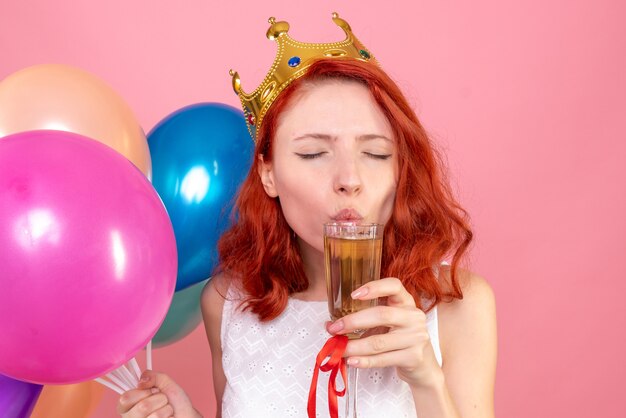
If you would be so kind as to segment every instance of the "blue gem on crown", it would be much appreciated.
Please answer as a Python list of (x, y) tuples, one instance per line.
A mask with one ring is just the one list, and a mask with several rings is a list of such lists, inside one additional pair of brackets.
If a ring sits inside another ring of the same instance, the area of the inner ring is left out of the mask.
[(240, 76), (237, 72), (231, 69), (229, 73), (232, 78), (233, 89), (240, 99), (245, 113), (247, 126), (252, 138), (256, 141), (256, 136), (260, 129), (265, 115), (276, 99), (292, 82), (305, 74), (307, 69), (318, 59), (354, 59), (379, 65), (375, 58), (367, 48), (355, 37), (349, 24), (336, 13), (332, 13), (332, 21), (345, 32), (345, 38), (341, 41), (326, 43), (306, 43), (295, 40), (288, 35), (290, 25), (284, 21), (277, 21), (273, 16), (268, 19), (270, 26), (266, 33), (267, 39), (277, 42), (277, 53), (270, 69), (262, 83), (251, 93), (246, 93), (242, 88)]

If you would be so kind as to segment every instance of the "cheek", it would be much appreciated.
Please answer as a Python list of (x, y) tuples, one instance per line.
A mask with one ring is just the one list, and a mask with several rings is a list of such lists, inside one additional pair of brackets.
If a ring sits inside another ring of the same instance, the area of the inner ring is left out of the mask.
[(395, 159), (393, 168), (391, 176), (390, 184), (387, 195), (384, 200), (384, 225), (388, 222), (392, 215), (396, 197), (397, 187), (399, 180), (399, 162)]
[(293, 176), (290, 178), (283, 178), (275, 184), (277, 189), (282, 210), (291, 227), (295, 230), (309, 218), (314, 218), (325, 198), (319, 194), (320, 189), (319, 185), (311, 184), (311, 180), (304, 178), (296, 178)]
[(284, 158), (284, 161), (277, 165), (275, 171), (275, 179), (276, 189), (280, 199), (284, 204), (286, 210), (293, 208), (306, 208), (310, 208), (309, 215), (313, 215), (313, 211), (321, 207), (328, 198), (325, 194), (328, 187), (327, 181), (327, 177), (323, 171), (314, 167), (312, 168)]
[(323, 244), (322, 227), (324, 220), (319, 215), (320, 211), (318, 207), (314, 207), (315, 202), (311, 201), (306, 201), (292, 196), (291, 199), (281, 199), (280, 203), (283, 214), (288, 224), (297, 236), (309, 246), (323, 252)]
[(385, 172), (379, 172), (378, 175), (370, 178), (374, 187), (373, 188), (375, 195), (375, 205), (378, 209), (377, 217), (379, 223), (386, 224), (392, 216), (396, 195), (398, 178), (397, 170), (391, 169)]
[(396, 192), (396, 186), (395, 184), (389, 189), (388, 193), (384, 197), (382, 205), (381, 216), (381, 223), (384, 224), (388, 222), (392, 215), (395, 202)]
[(325, 205), (329, 197), (324, 195), (322, 186), (319, 177), (311, 176), (306, 178), (288, 179), (283, 177), (277, 184), (277, 189), (279, 193), (279, 200), (283, 214), (288, 224), (297, 235), (310, 246), (319, 250), (323, 250), (322, 227), (326, 215)]

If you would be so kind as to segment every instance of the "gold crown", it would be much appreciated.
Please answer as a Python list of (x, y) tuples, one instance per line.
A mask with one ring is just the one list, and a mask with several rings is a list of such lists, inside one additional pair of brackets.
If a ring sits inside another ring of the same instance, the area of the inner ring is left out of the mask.
[(240, 98), (249, 132), (254, 140), (266, 113), (277, 97), (292, 81), (302, 76), (315, 60), (323, 58), (352, 58), (364, 61), (376, 61), (372, 55), (354, 35), (348, 23), (339, 17), (337, 13), (333, 13), (332, 18), (337, 26), (341, 27), (347, 36), (343, 41), (331, 43), (305, 43), (294, 40), (288, 35), (289, 25), (286, 21), (276, 21), (274, 17), (270, 17), (268, 21), (271, 25), (266, 34), (268, 39), (276, 41), (278, 45), (278, 51), (270, 70), (261, 84), (251, 93), (245, 93), (242, 89), (239, 74), (231, 69), (232, 83), (234, 91)]

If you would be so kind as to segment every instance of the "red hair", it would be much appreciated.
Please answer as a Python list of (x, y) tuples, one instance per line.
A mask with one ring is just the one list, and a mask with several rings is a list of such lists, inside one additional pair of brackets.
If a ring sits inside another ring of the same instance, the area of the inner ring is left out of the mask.
[[(472, 239), (467, 214), (455, 200), (444, 174), (442, 161), (417, 117), (398, 87), (378, 66), (352, 59), (323, 59), (314, 63), (303, 77), (296, 80), (280, 94), (265, 116), (258, 134), (253, 165), (240, 191), (235, 207), (236, 221), (233, 227), (223, 235), (218, 245), (221, 263), (220, 268), (227, 276), (240, 281), (242, 290), (246, 293), (245, 308), (257, 314), (261, 321), (275, 319), (285, 308), (290, 294), (307, 290), (308, 284), (295, 235), (284, 218), (278, 199), (269, 197), (265, 192), (258, 174), (260, 154), (267, 161), (271, 160), (273, 139), (281, 112), (294, 100), (295, 95), (304, 85), (327, 79), (344, 79), (358, 81), (367, 87), (391, 124), (398, 151), (399, 175), (393, 213), (385, 227), (381, 277), (398, 277), (421, 308), (421, 298), (432, 300), (432, 307), (444, 299), (463, 298), (457, 277), (459, 264)], [(432, 267), (451, 256), (451, 283), (436, 280)]]

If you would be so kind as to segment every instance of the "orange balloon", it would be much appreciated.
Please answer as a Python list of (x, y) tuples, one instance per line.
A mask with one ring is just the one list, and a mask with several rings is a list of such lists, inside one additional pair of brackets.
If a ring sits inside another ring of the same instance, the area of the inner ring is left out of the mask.
[(74, 132), (102, 142), (119, 152), (132, 162), (150, 179), (151, 175), (151, 159), (145, 134), (132, 111), (122, 98), (104, 82), (95, 76), (83, 70), (65, 65), (51, 64), (42, 64), (23, 69), (12, 74), (0, 82), (0, 138), (13, 133), (33, 130), (48, 129)]
[(104, 387), (100, 384), (94, 381), (89, 381), (70, 385), (45, 385), (32, 413), (30, 418), (88, 418), (94, 411), (101, 400), (104, 392)]

